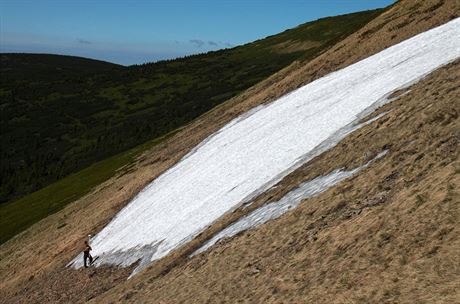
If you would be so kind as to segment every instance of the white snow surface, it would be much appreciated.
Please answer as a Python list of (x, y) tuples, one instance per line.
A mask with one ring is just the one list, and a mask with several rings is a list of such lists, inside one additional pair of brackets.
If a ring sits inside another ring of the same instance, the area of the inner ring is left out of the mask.
[(207, 241), (190, 256), (192, 257), (207, 250), (219, 241), (223, 239), (232, 237), (243, 231), (254, 228), (269, 221), (279, 217), (288, 211), (296, 207), (305, 199), (316, 196), (345, 179), (350, 177), (368, 166), (373, 161), (382, 157), (387, 154), (388, 150), (384, 150), (373, 159), (367, 163), (361, 166), (351, 170), (338, 169), (324, 176), (320, 176), (308, 181), (304, 182), (297, 187), (286, 194), (280, 200), (266, 204), (256, 209), (220, 231)]
[[(460, 57), (460, 17), (443, 25), (411, 38), (370, 57), (310, 83), (269, 104), (255, 109), (229, 123), (194, 149), (179, 162), (157, 178), (137, 195), (105, 228), (92, 239), (93, 256), (100, 256), (95, 265), (108, 264), (127, 266), (141, 259), (141, 266), (163, 257), (179, 246), (190, 240), (224, 214), (238, 207), (250, 198), (272, 186), (306, 160), (306, 156), (343, 128), (353, 122), (368, 109), (374, 107), (392, 92), (409, 85), (436, 69)], [(82, 267), (82, 259), (80, 255), (68, 264), (77, 268)]]

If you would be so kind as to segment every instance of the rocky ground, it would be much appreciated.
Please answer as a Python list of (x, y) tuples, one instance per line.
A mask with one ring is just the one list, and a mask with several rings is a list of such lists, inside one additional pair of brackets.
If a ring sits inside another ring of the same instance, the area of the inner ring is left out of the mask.
[(248, 210), (239, 210), (227, 216), (187, 246), (153, 265), (132, 279), (125, 281), (130, 269), (106, 268), (71, 270), (64, 267), (79, 251), (87, 234), (99, 231), (137, 192), (201, 141), (234, 117), (259, 104), (270, 101), (304, 84), (357, 61), (416, 34), (446, 22), (459, 15), (460, 1), (401, 1), (368, 25), (309, 63), (298, 62), (200, 118), (165, 142), (146, 153), (133, 164), (83, 198), (37, 224), (0, 247), (0, 303), (104, 302), (201, 303), (313, 302), (324, 303), (460, 303), (460, 242), (459, 238), (460, 206), (460, 163), (458, 158), (460, 135), (460, 61), (455, 62), (435, 72), (410, 88), (409, 92), (378, 111), (392, 110), (387, 115), (352, 134), (336, 147), (313, 160), (284, 179), (276, 189), (256, 199), (254, 207), (281, 196), (303, 181), (325, 174), (339, 167), (354, 168), (384, 149), (390, 150), (387, 155), (353, 177), (315, 198), (304, 201), (299, 207), (279, 219), (220, 243), (208, 252), (190, 259), (185, 257), (215, 231)]

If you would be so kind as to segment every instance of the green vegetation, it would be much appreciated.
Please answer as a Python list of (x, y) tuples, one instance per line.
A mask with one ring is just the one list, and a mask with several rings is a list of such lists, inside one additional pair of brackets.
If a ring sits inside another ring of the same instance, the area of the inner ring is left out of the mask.
[(68, 176), (42, 189), (15, 201), (2, 204), (0, 204), (0, 212), (1, 216), (0, 227), (0, 244), (6, 241), (35, 223), (53, 213), (57, 212), (71, 202), (81, 197), (90, 191), (94, 187), (102, 183), (112, 176), (122, 167), (131, 163), (135, 157), (139, 155), (144, 151), (175, 133), (175, 131), (164, 136), (138, 146), (129, 150), (96, 163), (74, 174)]
[[(0, 142), (2, 146), (0, 164), (0, 191), (2, 240), (15, 234), (34, 222), (59, 209), (113, 174), (116, 169), (127, 161), (129, 152), (113, 156), (154, 138), (158, 138), (176, 129), (297, 60), (308, 61), (361, 27), (380, 14), (382, 9), (320, 19), (242, 46), (171, 60), (125, 67), (105, 62), (69, 56), (26, 54), (1, 54), (0, 79)], [(14, 226), (7, 235), (3, 232), (4, 222)], [(77, 174), (69, 175), (80, 170)]]

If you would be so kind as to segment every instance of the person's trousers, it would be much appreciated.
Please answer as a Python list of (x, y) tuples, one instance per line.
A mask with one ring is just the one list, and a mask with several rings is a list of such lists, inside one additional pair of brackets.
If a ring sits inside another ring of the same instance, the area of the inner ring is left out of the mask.
[(85, 268), (88, 267), (87, 264), (87, 259), (89, 259), (90, 266), (93, 260), (92, 255), (91, 257), (90, 253), (85, 251), (84, 254), (83, 259), (84, 257), (84, 266)]

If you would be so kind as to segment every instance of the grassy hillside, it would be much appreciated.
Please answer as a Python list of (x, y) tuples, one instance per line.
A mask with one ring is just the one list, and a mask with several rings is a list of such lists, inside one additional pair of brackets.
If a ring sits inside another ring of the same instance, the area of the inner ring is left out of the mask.
[(298, 59), (307, 61), (356, 30), (381, 13), (379, 10), (370, 11), (322, 19), (304, 24), (276, 35), (239, 47), (167, 61), (136, 66), (124, 67), (104, 62), (68, 56), (21, 54), (1, 54), (1, 75), (0, 97), (1, 121), (0, 202), (12, 201), (56, 181), (93, 163), (121, 152), (171, 131), (237, 94)]
[[(268, 96), (275, 98), (317, 78), (338, 70), (413, 36), (459, 16), (460, 2), (436, 0), (416, 1), (400, 1), (361, 30), (329, 50), (312, 63), (291, 66), (251, 90), (220, 106), (218, 111), (203, 115), (163, 145), (146, 154), (133, 170), (118, 178), (113, 178), (98, 191), (93, 191), (86, 197), (39, 222), (30, 229), (0, 246), (0, 303), (203, 303), (207, 302), (282, 303), (457, 303), (460, 296), (460, 268), (458, 262), (460, 207), (459, 119), (460, 61), (455, 62), (427, 76), (399, 98), (378, 111), (389, 111), (385, 116), (352, 134), (339, 145), (294, 172), (270, 192), (265, 193), (251, 204), (259, 204), (279, 198), (302, 182), (331, 171), (339, 167), (354, 168), (365, 162), (368, 155), (389, 148), (389, 154), (357, 175), (313, 199), (306, 201), (283, 217), (220, 243), (210, 251), (190, 259), (187, 253), (229, 222), (219, 221), (187, 246), (128, 280), (131, 268), (103, 267), (78, 270), (66, 268), (66, 264), (78, 254), (87, 234), (100, 231), (139, 190), (219, 127), (240, 113), (266, 101)], [(247, 208), (230, 213), (228, 218), (248, 212)]]

